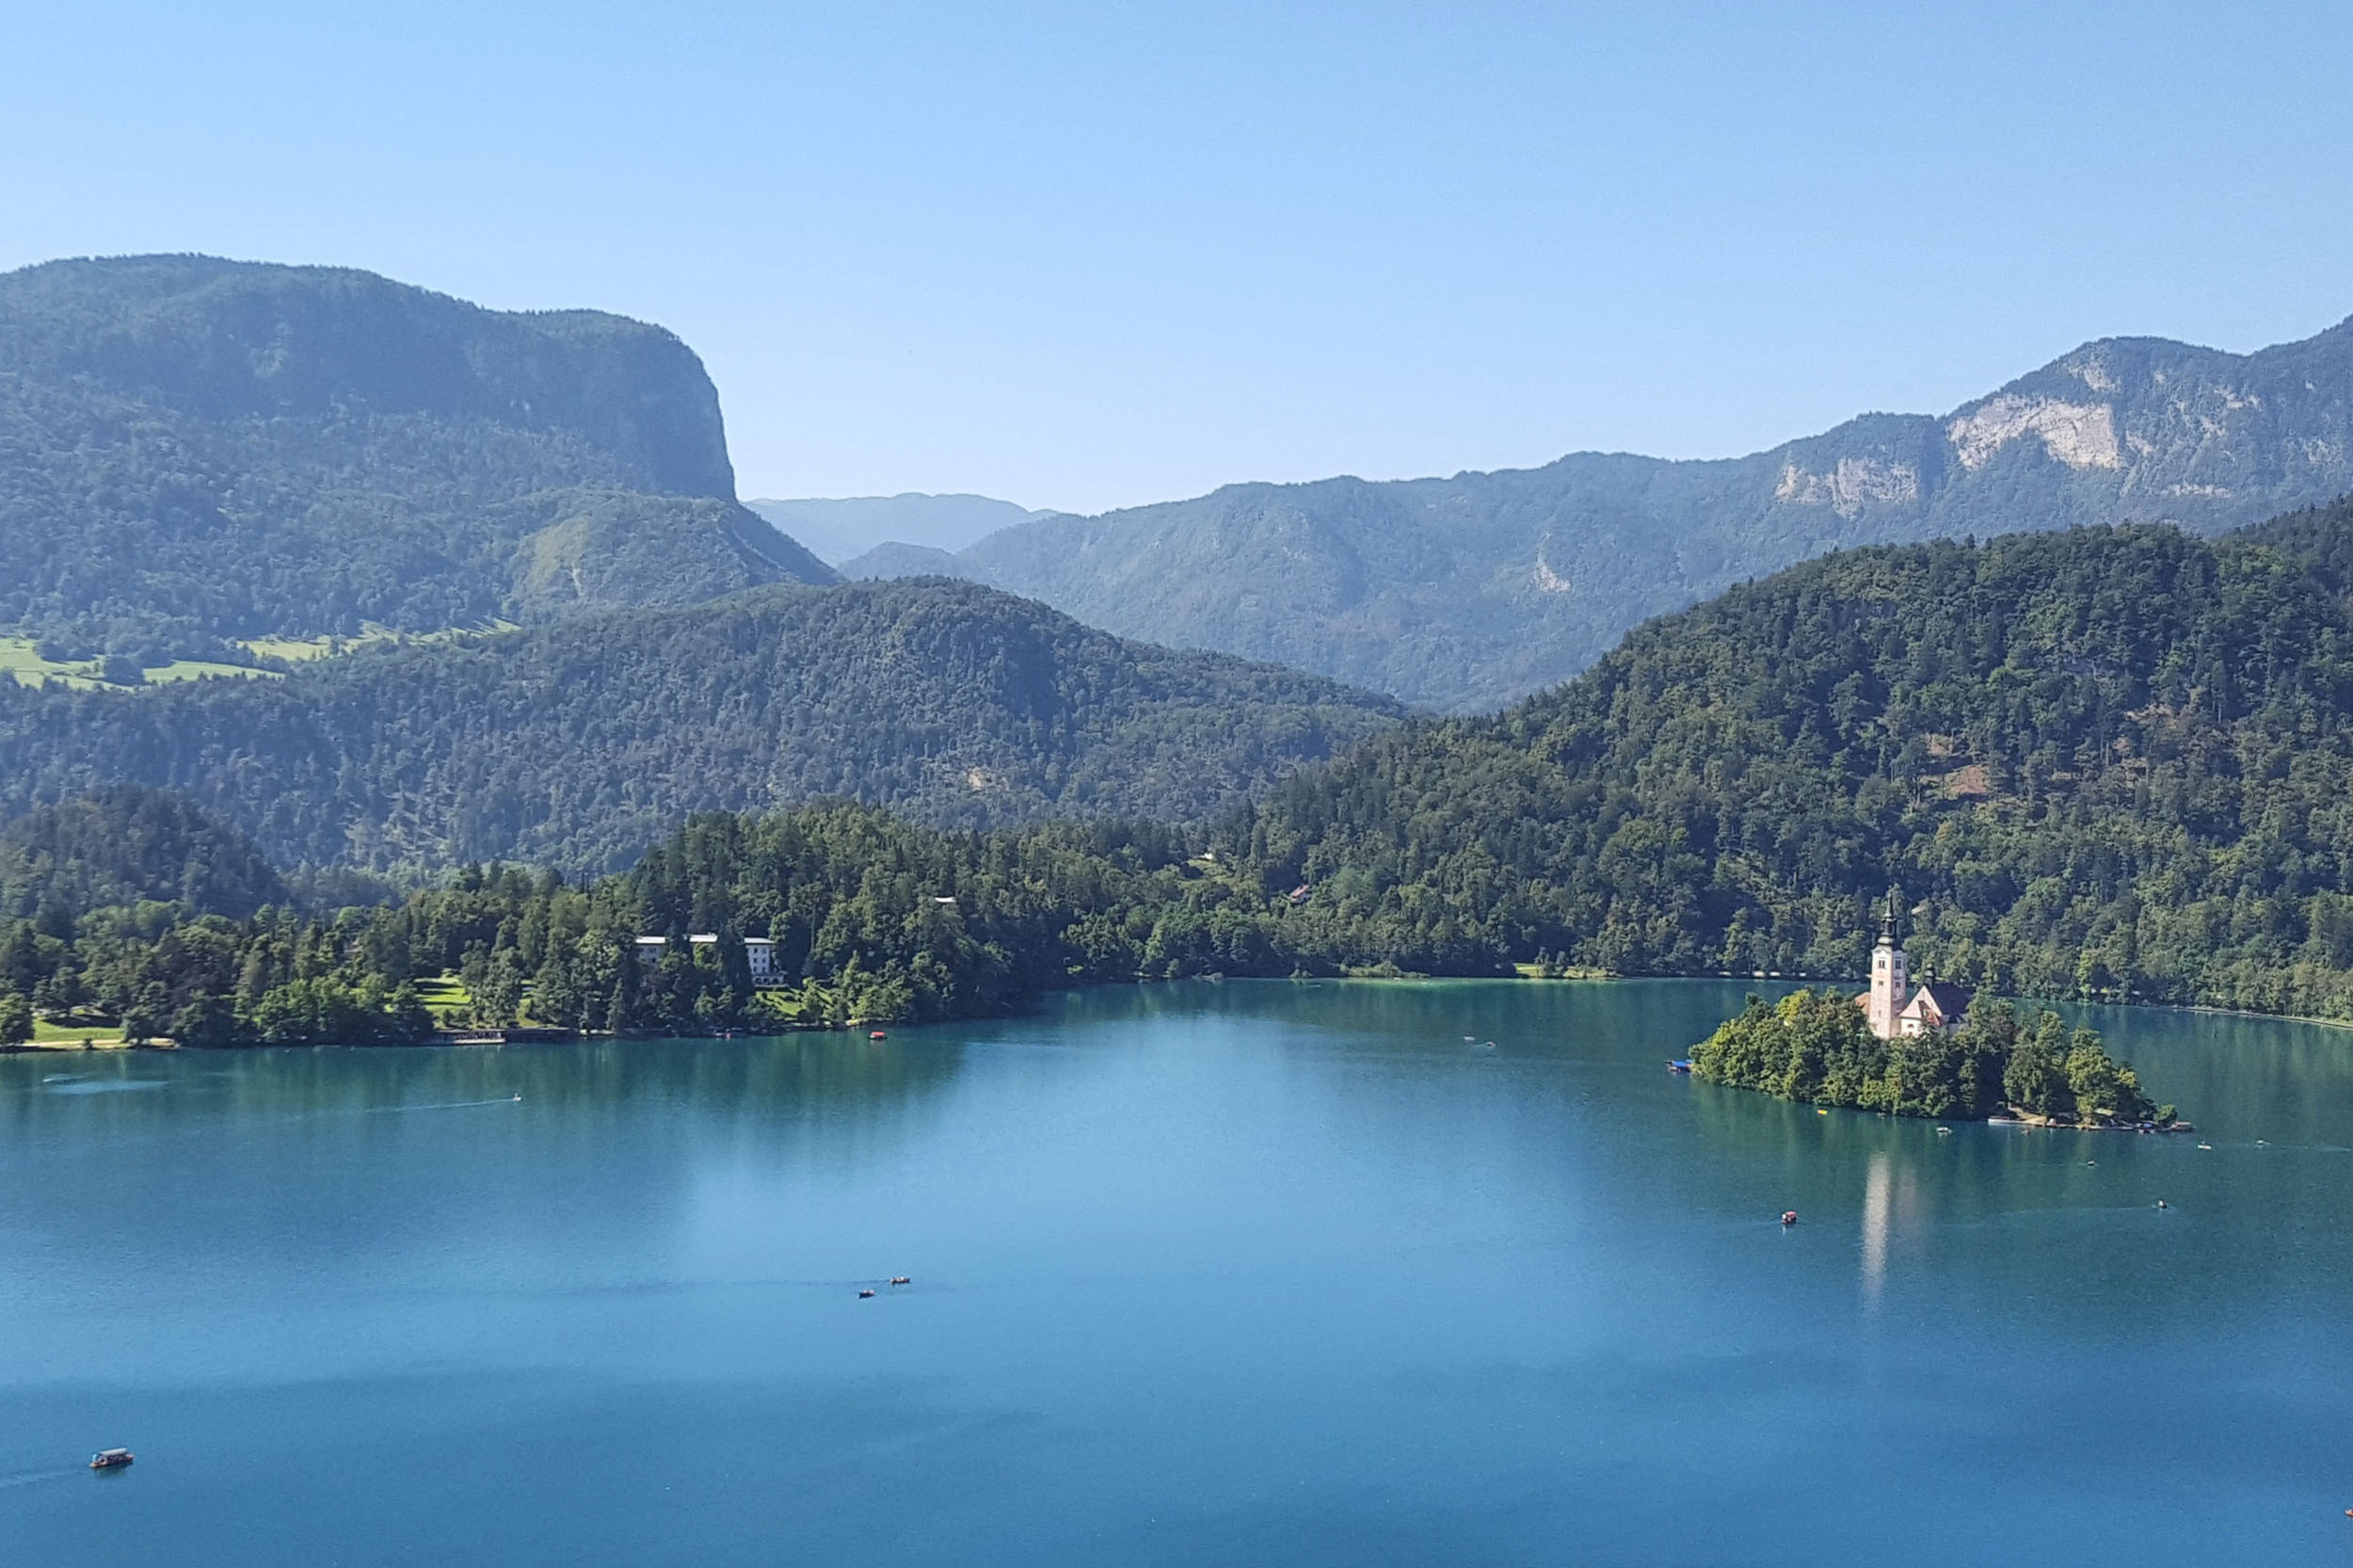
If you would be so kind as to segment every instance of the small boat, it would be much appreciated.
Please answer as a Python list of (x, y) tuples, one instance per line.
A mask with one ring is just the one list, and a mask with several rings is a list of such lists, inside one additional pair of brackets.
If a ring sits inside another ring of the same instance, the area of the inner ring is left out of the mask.
[(1780, 1223), (1785, 1227), (1794, 1226), (1798, 1220), (1797, 1210), (1791, 1209), (1783, 1212)]
[(888, 1038), (887, 1031), (875, 1030), (871, 1032), (869, 1037), (870, 1041), (882, 1041)]
[(1667, 1067), (1670, 1072), (1675, 1074), (1689, 1074), (1692, 1070), (1692, 1063), (1687, 1059), (1681, 1060), (1672, 1060), (1667, 1063)]
[(888, 1282), (893, 1287), (911, 1285), (911, 1276), (893, 1276)]
[(126, 1467), (133, 1464), (134, 1456), (127, 1448), (117, 1448), (98, 1451), (88, 1464), (91, 1470), (104, 1470)]
[(872, 1299), (877, 1294), (873, 1288), (860, 1288), (857, 1293), (858, 1299)]
[(1940, 1126), (1935, 1128), (1935, 1133), (1940, 1136), (1950, 1136), (1954, 1133), (1951, 1127)]

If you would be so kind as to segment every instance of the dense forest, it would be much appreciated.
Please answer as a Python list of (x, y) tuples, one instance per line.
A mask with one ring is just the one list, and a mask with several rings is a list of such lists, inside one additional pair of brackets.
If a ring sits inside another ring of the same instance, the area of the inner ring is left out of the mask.
[(251, 840), (211, 814), (167, 792), (119, 784), (96, 794), (36, 809), (0, 828), (0, 915), (58, 925), (94, 909), (143, 903), (180, 904), (197, 911), (241, 917), (293, 899), (287, 884)]
[(1801, 990), (1770, 1004), (1752, 996), (1746, 1009), (1693, 1049), (1691, 1071), (1701, 1079), (1802, 1102), (1941, 1119), (1979, 1119), (2005, 1113), (2057, 1124), (2092, 1127), (2173, 1124), (2174, 1108), (2151, 1102), (2130, 1064), (2114, 1062), (2094, 1030), (2069, 1027), (2047, 1009), (2025, 1021), (2009, 1002), (1979, 998), (1959, 1030), (1881, 1040), (1846, 992)]
[(1283, 774), (1400, 720), (1395, 702), (1285, 669), (1120, 642), (1037, 605), (963, 583), (875, 583), (827, 589), (776, 586), (701, 606), (587, 616), (511, 633), (360, 650), (311, 664), (280, 680), (192, 680), (136, 693), (37, 690), (0, 680), (0, 818), (122, 780), (170, 789), (242, 825), (285, 866), (335, 864), (438, 871), (471, 860), (520, 859), (577, 873), (618, 868), (696, 808), (769, 808), (851, 795), (942, 825), (989, 826), (1049, 815), (1194, 820), (1234, 809)]
[[(65, 889), (101, 883), (71, 864), (31, 917), (0, 921), (0, 1016), (40, 1012), (62, 1030), (112, 1028), (199, 1045), (419, 1040), (434, 1028), (533, 1024), (592, 1030), (696, 1031), (933, 1018), (1006, 1012), (1056, 986), (1209, 972), (1288, 973), (1291, 966), (1257, 894), (1167, 827), (1054, 824), (979, 834), (921, 827), (871, 808), (837, 803), (763, 818), (710, 813), (679, 829), (628, 872), (575, 888), (555, 872), (472, 866), (395, 905), (307, 910), (281, 904), (233, 917), (249, 893), (204, 869), (216, 856), (242, 865), (248, 851), (226, 830), (148, 840), (149, 855), (119, 881), (220, 893), (211, 909), (192, 898), (76, 908)], [(93, 821), (131, 822), (154, 809), (153, 798), (119, 792), (87, 808)], [(778, 985), (754, 988), (742, 937), (773, 937)], [(671, 937), (659, 963), (635, 961), (636, 937)], [(699, 932), (721, 937), (709, 945), (678, 940)], [(455, 995), (436, 1016), (427, 998)], [(83, 840), (100, 858), (122, 856)]]
[[(48, 887), (226, 890), (80, 912), (22, 892), (2, 988), (56, 1009), (71, 995), (241, 1036), (297, 1037), (300, 1018), (360, 998), (401, 1029), (419, 1026), (402, 986), (462, 973), (471, 1015), (605, 1027), (712, 1027), (858, 1017), (921, 1017), (1002, 1010), (1044, 988), (1087, 981), (1223, 971), (1507, 973), (1515, 963), (1625, 973), (1859, 973), (1868, 908), (1890, 886), (1914, 909), (1914, 971), (1989, 993), (2212, 1004), (2353, 1017), (2353, 506), (2304, 513), (2216, 542), (2160, 527), (2089, 530), (1847, 552), (1748, 585), (1642, 629), (1584, 678), (1491, 720), (1416, 720), (1335, 701), (1305, 678), (1193, 655), (1131, 649), (1040, 608), (943, 583), (777, 591), (611, 625), (610, 634), (567, 645), (562, 628), (459, 650), (476, 671), (448, 698), (369, 672), (422, 670), (421, 649), (352, 658), (317, 682), (0, 702), (0, 777), (77, 792), (53, 762), (121, 713), (188, 716), (107, 742), (109, 758), (158, 753), (184, 771), (154, 780), (253, 814), (281, 837), (356, 776), (385, 800), (417, 800), (432, 768), (418, 754), (319, 751), (298, 765), (238, 760), (298, 729), (296, 706), (331, 689), (366, 694), (347, 721), (358, 737), (454, 728), (442, 810), (568, 810), (702, 760), (754, 769), (761, 747), (807, 744), (810, 770), (868, 736), (886, 790), (938, 812), (932, 826), (856, 804), (821, 804), (774, 816), (706, 814), (671, 832), (629, 871), (576, 887), (550, 871), (472, 870), (402, 904), (333, 913), (312, 893), (241, 915), (254, 875), (74, 871), (73, 808), (12, 832), (13, 855), (46, 855)], [(706, 664), (786, 649), (767, 675), (709, 671), (709, 690), (791, 692), (791, 717), (757, 737), (660, 749), (677, 712), (614, 682), (622, 665), (691, 690)], [(923, 726), (966, 722), (983, 695), (989, 731), (1043, 750), (1032, 780), (1055, 810), (1093, 805), (1095, 824), (980, 826), (944, 802), (974, 791), (961, 732)], [(737, 945), (681, 943), (648, 973), (624, 964), (625, 936), (770, 936), (788, 984), (753, 993)], [(1221, 790), (1240, 804), (1194, 827), (1116, 825), (1159, 790), (1197, 805)], [(1386, 728), (1250, 804), (1248, 782), (1344, 737), (1344, 721)], [(974, 612), (994, 604), (1011, 618), (1001, 641), (973, 638)], [(949, 789), (886, 770), (945, 757)], [(1199, 757), (1255, 760), (1204, 790)], [(632, 650), (625, 630), (666, 624), (679, 641)], [(264, 1027), (261, 1003), (282, 985), (308, 985)], [(305, 828), (320, 845), (353, 842), (350, 823)], [(501, 736), (545, 733), (547, 750), (498, 749)], [(871, 634), (845, 636), (832, 619), (858, 606)], [(1077, 737), (1109, 745), (1117, 764), (1073, 749)]]
[(56, 262), (0, 276), (0, 624), (33, 637), (56, 661), (113, 656), (133, 670), (180, 656), (248, 661), (242, 639), (359, 633), (371, 623), (412, 632), (534, 618), (578, 606), (688, 602), (763, 583), (833, 581), (831, 570), (736, 502), (715, 392), (692, 351), (661, 328), (594, 312), (498, 313), (352, 270), (243, 264), (192, 255)]
[(1835, 553), (1643, 626), (1585, 677), (1496, 717), (1411, 726), (1288, 784), (1223, 839), (1270, 892), (1306, 886), (1295, 926), (1307, 948), (1465, 973), (1541, 953), (1618, 972), (1861, 973), (1868, 902), (1891, 885), (1920, 906), (1912, 950), (1917, 971), (2009, 995), (2105, 997), (2353, 1017), (2353, 507), (2337, 505), (2209, 542), (2163, 527), (2105, 528)]

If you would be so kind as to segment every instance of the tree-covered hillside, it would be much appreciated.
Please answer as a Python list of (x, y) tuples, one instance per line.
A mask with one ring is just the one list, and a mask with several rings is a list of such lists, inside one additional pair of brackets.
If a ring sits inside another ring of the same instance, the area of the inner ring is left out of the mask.
[(1399, 720), (1395, 702), (1289, 670), (1125, 643), (1034, 604), (966, 584), (935, 582), (767, 589), (696, 607), (588, 616), (503, 635), (360, 650), (272, 680), (200, 680), (140, 692), (36, 690), (0, 681), (0, 816), (124, 780), (178, 791), (251, 831), (282, 863), (418, 868), (504, 856), (580, 871), (625, 864), (693, 809), (779, 808), (824, 796), (856, 796), (935, 824), (980, 826), (1048, 816), (1198, 818), (1233, 809), (1281, 775)]
[(236, 264), (194, 255), (57, 262), (0, 276), (0, 625), (31, 632), (64, 657), (236, 656), (228, 639), (359, 632), (366, 622), (411, 632), (536, 616), (577, 606), (682, 602), (768, 582), (830, 582), (830, 570), (736, 503), (715, 393), (694, 353), (661, 328), (594, 312), (500, 313), (352, 270)]
[[(458, 968), (476, 1021), (689, 1030), (1002, 1012), (1054, 985), (1209, 973), (1276, 975), (1370, 968), (1485, 975), (1523, 963), (1664, 973), (1859, 974), (1878, 899), (1892, 883), (1915, 910), (1914, 971), (1993, 992), (2216, 1004), (2353, 1019), (2353, 505), (2211, 541), (2153, 526), (1845, 552), (1646, 625), (1583, 678), (1493, 719), (1410, 721), (1289, 672), (1124, 646), (1030, 604), (937, 582), (763, 592), (712, 606), (516, 633), (493, 648), (389, 650), (272, 687), (214, 681), (140, 696), (32, 694), (0, 705), (0, 778), (66, 792), (75, 777), (38, 758), (164, 759), (169, 780), (287, 843), (379, 860), (448, 858), (479, 844), (616, 847), (700, 794), (751, 805), (820, 793), (837, 765), (869, 796), (951, 824), (1053, 810), (1179, 814), (1369, 728), (1379, 733), (1206, 826), (1054, 823), (957, 832), (838, 802), (767, 817), (704, 813), (664, 837), (627, 872), (577, 888), (550, 874), (471, 868), (397, 909), (231, 921), (181, 910), (97, 911), (51, 931), (0, 918), (0, 990), (211, 1041), (402, 1037), (424, 1026), (409, 982)], [(1990, 1008), (1973, 1034), (1890, 1054), (1821, 1000), (1791, 1005), (1850, 1044), (1826, 1055), (1753, 1017), (1707, 1068), (1724, 1079), (1924, 1114), (1980, 1114), (1999, 1097), (2045, 1114), (2141, 1115), (2138, 1091), (2093, 1052)], [(754, 988), (737, 937), (772, 938), (779, 986)], [(638, 968), (636, 936), (718, 935)]]
[(1945, 416), (1867, 414), (1830, 431), (1736, 459), (1675, 462), (1622, 454), (1577, 453), (1538, 469), (1379, 483), (1343, 477), (1304, 485), (1238, 484), (1202, 497), (1082, 518), (1047, 518), (1006, 529), (950, 556), (888, 548), (844, 565), (850, 576), (955, 573), (1038, 599), (1119, 634), (1270, 659), (1451, 711), (1490, 710), (1576, 675), (1642, 620), (1836, 548), (2092, 525), (2170, 520), (2201, 535), (2239, 526), (2353, 490), (2353, 322), (2246, 356), (2148, 338), (2097, 341)]
[(0, 917), (20, 917), (55, 928), (95, 909), (150, 902), (184, 904), (195, 912), (244, 919), (264, 905), (291, 902), (288, 887), (248, 836), (169, 792), (120, 784), (89, 795), (38, 808), (0, 828)]
[(1305, 886), (1285, 924), (1296, 949), (1465, 973), (1540, 956), (1628, 971), (1859, 974), (1869, 903), (1891, 882), (1922, 906), (1911, 951), (1920, 972), (2019, 995), (2085, 994), (2353, 1016), (2353, 508), (2339, 506), (2213, 542), (2152, 526), (1845, 552), (1735, 589), (1698, 608), (1646, 624), (1581, 679), (1492, 719), (1422, 723), (1370, 742), (1334, 767), (1297, 776), (1225, 836), (1270, 900)]

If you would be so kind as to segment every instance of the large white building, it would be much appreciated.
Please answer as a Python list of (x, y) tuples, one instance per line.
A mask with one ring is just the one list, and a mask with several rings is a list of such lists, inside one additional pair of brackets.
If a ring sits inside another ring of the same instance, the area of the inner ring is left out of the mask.
[[(774, 941), (767, 937), (746, 937), (743, 941), (748, 971), (755, 984), (772, 984), (775, 980)], [(659, 962), (667, 949), (668, 939), (661, 935), (637, 936), (632, 946), (639, 962), (648, 964)], [(691, 947), (716, 946), (720, 938), (715, 933), (691, 934), (687, 939)]]

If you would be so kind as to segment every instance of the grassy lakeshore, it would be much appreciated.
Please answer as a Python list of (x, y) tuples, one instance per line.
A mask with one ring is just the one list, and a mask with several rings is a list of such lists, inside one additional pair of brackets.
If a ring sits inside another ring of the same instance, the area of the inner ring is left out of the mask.
[(45, 1020), (36, 1020), (33, 1040), (6, 1048), (11, 1050), (64, 1050), (129, 1048), (119, 1027), (62, 1024)]

